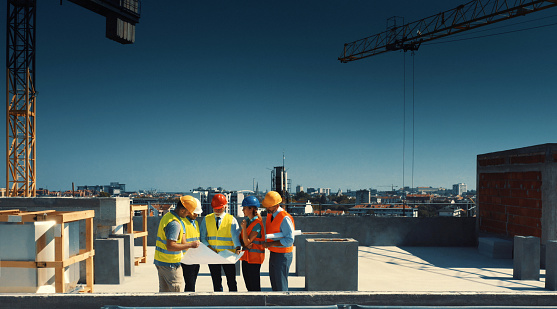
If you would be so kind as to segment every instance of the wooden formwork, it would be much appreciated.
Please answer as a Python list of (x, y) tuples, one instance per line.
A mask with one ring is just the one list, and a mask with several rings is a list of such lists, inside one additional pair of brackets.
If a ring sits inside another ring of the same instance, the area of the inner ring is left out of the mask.
[[(94, 210), (76, 211), (62, 211), (48, 210), (28, 212), (14, 209), (0, 211), (0, 222), (32, 223), (39, 221), (54, 221), (61, 226), (59, 234), (54, 237), (55, 253), (55, 261), (46, 262), (44, 261), (22, 261), (2, 261), (1, 267), (34, 268), (55, 268), (55, 289), (56, 293), (65, 293), (64, 272), (65, 267), (86, 260), (86, 286), (79, 292), (93, 292), (94, 276), (94, 267), (93, 258), (95, 254), (93, 246), (93, 226)], [(65, 232), (65, 224), (71, 222), (85, 220), (86, 226), (85, 236), (86, 248), (79, 251), (79, 253), (64, 260), (65, 253), (64, 241), (67, 236)]]
[[(148, 205), (136, 205), (130, 204), (130, 222), (127, 228), (127, 233), (133, 234), (134, 239), (142, 237), (143, 247), (143, 255), (139, 257), (135, 257), (135, 263), (136, 267), (140, 263), (146, 263), (147, 255), (147, 238), (148, 232), (147, 225), (147, 221)], [(143, 231), (134, 231), (133, 220), (136, 211), (141, 211), (143, 222), (142, 220)]]

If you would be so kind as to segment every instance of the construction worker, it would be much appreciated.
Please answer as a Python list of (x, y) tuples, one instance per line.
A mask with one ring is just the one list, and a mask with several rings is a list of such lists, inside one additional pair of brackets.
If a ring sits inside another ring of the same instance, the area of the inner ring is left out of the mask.
[(248, 291), (261, 291), (260, 276), (260, 269), (265, 257), (265, 251), (263, 244), (265, 241), (265, 231), (261, 217), (258, 212), (260, 205), (259, 200), (254, 196), (248, 196), (242, 200), (243, 213), (247, 218), (242, 221), (240, 238), (243, 243), (243, 249), (244, 253), (241, 258), (242, 262), (241, 266), (245, 284)]
[[(201, 202), (198, 199), (191, 196), (186, 195), (181, 197), (180, 196), (180, 201), (187, 211), (186, 216), (183, 220), (185, 224), (185, 234), (186, 242), (200, 241), (200, 233), (199, 224), (195, 221), (198, 215), (202, 214)], [(181, 263), (182, 270), (185, 283), (185, 292), (195, 292), (195, 286), (200, 267), (200, 264), (185, 264)], [(185, 255), (186, 250), (184, 250)]]
[[(217, 194), (212, 198), (211, 205), (213, 209), (213, 213), (208, 215), (204, 218), (200, 228), (201, 236), (201, 242), (206, 245), (214, 251), (218, 253), (224, 250), (228, 250), (236, 254), (241, 253), (241, 244), (239, 239), (240, 229), (236, 218), (226, 212), (228, 203), (224, 194)], [(221, 267), (224, 270), (229, 291), (237, 291), (236, 273), (235, 264), (209, 264), (209, 267), (215, 292), (223, 291), (222, 282), (222, 276)]]
[(279, 204), (282, 202), (282, 198), (278, 192), (274, 191), (270, 191), (266, 195), (262, 203), (268, 212), (266, 220), (266, 234), (282, 233), (284, 236), (276, 240), (267, 239), (263, 246), (264, 248), (268, 248), (270, 252), (269, 263), (269, 274), (271, 285), (273, 291), (288, 291), (288, 275), (293, 256), (294, 230), (295, 227), (293, 217), (285, 211)]
[(180, 262), (183, 256), (183, 251), (192, 248), (197, 248), (200, 242), (196, 240), (189, 242), (186, 241), (186, 229), (184, 221), (181, 219), (186, 217), (189, 212), (181, 202), (176, 205), (175, 210), (171, 210), (162, 217), (159, 224), (154, 259), (154, 263), (157, 269), (159, 278), (159, 292), (181, 292), (183, 289), (183, 273), (180, 268)]

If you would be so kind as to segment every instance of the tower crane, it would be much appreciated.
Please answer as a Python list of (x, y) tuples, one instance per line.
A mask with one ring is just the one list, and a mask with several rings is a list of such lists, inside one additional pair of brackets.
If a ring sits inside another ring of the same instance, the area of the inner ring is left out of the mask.
[(420, 20), (399, 26), (394, 25), (383, 32), (349, 43), (345, 43), (343, 51), (338, 60), (345, 63), (392, 51), (402, 50), (407, 51), (416, 51), (422, 43), (470, 30), (551, 8), (557, 6), (557, 0), (474, 0), (457, 7)]
[[(36, 66), (35, 62), (36, 22), (36, 0), (7, 0), (6, 66), (7, 70), (6, 105), (6, 195), (31, 197), (36, 196), (36, 96), (35, 80)], [(106, 37), (122, 44), (132, 44), (135, 39), (135, 24), (139, 22), (140, 14), (140, 0), (68, 0), (96, 13), (106, 17)]]

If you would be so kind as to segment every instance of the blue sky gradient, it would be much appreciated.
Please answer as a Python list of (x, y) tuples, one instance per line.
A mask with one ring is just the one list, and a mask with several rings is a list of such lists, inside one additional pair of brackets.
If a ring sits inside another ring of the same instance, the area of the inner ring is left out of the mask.
[[(555, 142), (557, 44), (555, 38), (556, 26), (456, 42), (423, 45), (413, 58), (410, 53), (392, 52), (345, 64), (338, 62), (343, 44), (384, 31), (388, 17), (404, 16), (407, 23), (465, 4), (465, 0), (426, 1), (313, 0), (301, 1), (144, 1), (135, 45), (122, 45), (104, 38), (105, 19), (68, 1), (38, 1), (37, 26), (37, 186), (54, 190), (70, 190), (72, 181), (77, 185), (109, 184), (112, 180), (127, 184), (127, 190), (154, 189), (165, 191), (188, 191), (199, 186), (220, 186), (230, 190), (251, 189), (254, 177), (261, 190), (270, 189), (270, 167), (281, 165), (284, 151), (291, 185), (353, 190), (403, 184), (403, 106), (406, 101), (404, 184), (418, 186), (449, 187), (462, 181), (475, 190), (477, 154)], [(475, 32), (447, 41), (555, 23), (557, 8), (491, 26), (491, 32)], [(0, 76), (0, 86), (5, 87), (5, 75)], [(0, 15), (6, 16), (5, 5), (0, 7)], [(5, 52), (5, 40), (0, 40), (0, 48)], [(5, 22), (0, 29), (6, 35)], [(415, 108), (412, 125), (412, 103)]]

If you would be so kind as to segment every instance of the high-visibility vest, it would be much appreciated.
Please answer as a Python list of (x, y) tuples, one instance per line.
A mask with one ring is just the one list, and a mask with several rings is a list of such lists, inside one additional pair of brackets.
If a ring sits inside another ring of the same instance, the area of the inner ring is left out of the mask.
[(184, 230), (186, 229), (184, 223), (181, 218), (171, 211), (167, 213), (162, 217), (158, 228), (156, 244), (154, 259), (160, 262), (172, 264), (179, 263), (183, 256), (183, 251), (168, 251), (166, 245), (167, 237), (166, 239), (165, 229), (168, 224), (173, 221), (179, 222), (181, 226), (181, 229), (177, 240), (176, 241), (177, 243), (181, 243)]
[[(262, 264), (264, 260), (265, 256), (265, 250), (263, 246), (262, 246), (265, 241), (265, 231), (262, 220), (258, 218), (254, 218), (256, 219), (246, 228), (246, 232), (248, 236), (248, 239), (254, 227), (259, 223), (261, 227), (261, 237), (259, 238), (257, 237), (253, 240), (251, 249), (245, 248), (244, 251), (244, 255), (240, 258), (250, 264)], [(242, 231), (240, 236), (242, 240), (244, 231)]]
[[(266, 220), (266, 234), (270, 234), (282, 232), (280, 230), (280, 226), (285, 217), (288, 216), (292, 222), (294, 228), (295, 228), (294, 221), (290, 214), (283, 210), (277, 213), (275, 218), (272, 220), (272, 214), (268, 214)], [(293, 251), (293, 245), (288, 247), (280, 246), (275, 246), (267, 248), (272, 252), (281, 253), (287, 253)], [(272, 242), (274, 239), (267, 239), (267, 242)]]
[[(199, 223), (194, 220), (195, 224), (195, 228), (188, 218), (184, 219), (183, 220), (185, 224), (185, 238), (186, 236), (185, 242), (192, 242), (200, 239), (200, 234)], [(188, 249), (184, 250), (183, 251), (184, 254)]]
[(221, 220), (218, 230), (217, 231), (216, 225), (215, 214), (213, 213), (205, 216), (205, 220), (207, 235), (208, 244), (218, 252), (226, 250), (233, 252), (235, 252), (235, 248), (233, 240), (232, 241), (231, 227), (233, 220), (233, 216), (229, 214), (225, 214), (225, 215)]

